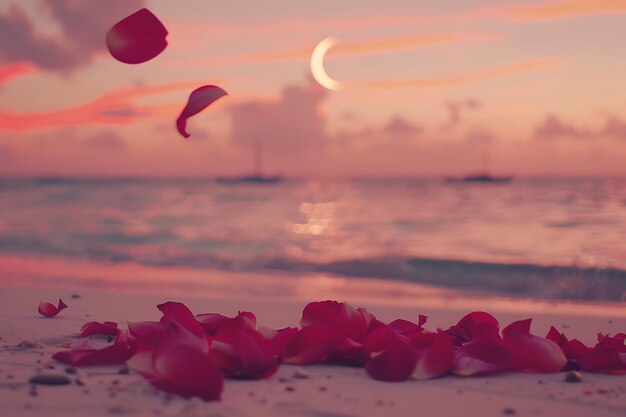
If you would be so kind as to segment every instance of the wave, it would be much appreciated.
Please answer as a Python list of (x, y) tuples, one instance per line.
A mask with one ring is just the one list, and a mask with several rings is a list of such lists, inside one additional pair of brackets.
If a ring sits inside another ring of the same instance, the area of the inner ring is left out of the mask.
[(543, 265), (517, 263), (513, 264), (493, 263), (446, 259), (408, 258), (390, 256), (370, 259), (357, 259), (336, 261), (325, 263), (308, 263), (287, 259), (275, 259), (265, 264), (267, 268), (292, 271), (304, 271), (335, 274), (335, 275), (397, 280), (443, 287), (521, 297), (567, 300), (626, 301), (626, 270), (613, 268)]

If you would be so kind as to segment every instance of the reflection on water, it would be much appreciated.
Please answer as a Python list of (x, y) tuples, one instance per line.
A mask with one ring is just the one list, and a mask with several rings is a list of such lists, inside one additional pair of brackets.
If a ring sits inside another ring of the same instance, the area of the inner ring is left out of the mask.
[(27, 180), (0, 180), (0, 252), (75, 256), (116, 261), (121, 260), (160, 265), (176, 264), (203, 267), (255, 269), (286, 258), (293, 264), (329, 263), (344, 260), (407, 259), (416, 258), (547, 265), (576, 265), (583, 268), (608, 266), (626, 270), (626, 181), (620, 179), (550, 180), (519, 180), (506, 184), (450, 184), (438, 179), (428, 180), (323, 181), (290, 180), (270, 185), (227, 185), (208, 180), (55, 181)]

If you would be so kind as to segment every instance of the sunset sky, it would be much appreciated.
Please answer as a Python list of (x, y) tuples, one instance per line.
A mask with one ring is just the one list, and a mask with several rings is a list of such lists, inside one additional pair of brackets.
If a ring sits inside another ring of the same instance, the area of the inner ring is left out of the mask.
[[(490, 169), (495, 173), (538, 176), (626, 175), (626, 0), (427, 1), (423, 0), (216, 1), (196, 0), (0, 0), (0, 176), (124, 177), (129, 176), (209, 176), (248, 173), (252, 168), (252, 144), (262, 141), (266, 173), (319, 177), (441, 176), (481, 170), (483, 150), (490, 154)], [(167, 49), (154, 59), (138, 66), (119, 63), (105, 50), (104, 35), (113, 24), (142, 7), (148, 7), (169, 30)], [(188, 121), (189, 140), (177, 134), (174, 123), (192, 90), (204, 84), (220, 85), (230, 94)], [(310, 55), (318, 42), (332, 35), (338, 42), (326, 55), (325, 69), (344, 89), (328, 91), (314, 81), (309, 70)]]

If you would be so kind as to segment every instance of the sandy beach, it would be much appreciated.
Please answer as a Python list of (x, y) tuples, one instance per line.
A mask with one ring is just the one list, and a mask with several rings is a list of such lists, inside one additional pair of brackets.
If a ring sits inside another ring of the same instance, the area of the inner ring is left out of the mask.
[[(210, 291), (184, 291), (185, 285), (141, 289), (141, 277), (156, 275), (153, 282), (158, 282), (158, 269), (128, 265), (91, 264), (91, 268), (76, 264), (77, 271), (94, 271), (119, 277), (126, 276), (135, 286), (111, 285), (106, 289), (59, 281), (56, 287), (32, 287), (29, 282), (43, 266), (54, 276), (53, 261), (30, 261), (31, 272), (21, 263), (22, 281), (16, 269), (10, 272), (20, 261), (2, 263), (3, 284), (0, 293), (0, 342), (2, 346), (0, 364), (0, 408), (6, 416), (65, 416), (69, 412), (92, 416), (128, 415), (201, 416), (379, 416), (384, 415), (411, 416), (417, 413), (432, 416), (465, 415), (488, 416), (514, 415), (523, 416), (621, 416), (626, 410), (626, 380), (625, 376), (584, 373), (581, 383), (565, 383), (564, 373), (548, 374), (507, 373), (475, 378), (446, 377), (434, 380), (388, 383), (372, 380), (363, 369), (325, 365), (304, 367), (284, 365), (268, 380), (250, 381), (226, 380), (221, 402), (204, 402), (198, 398), (186, 399), (158, 391), (137, 374), (120, 372), (121, 366), (79, 368), (75, 374), (68, 374), (64, 365), (50, 358), (52, 354), (80, 342), (75, 332), (87, 321), (118, 321), (122, 327), (128, 321), (156, 320), (161, 316), (155, 305), (169, 300), (183, 301), (194, 312), (217, 312), (232, 316), (239, 310), (254, 311), (261, 325), (278, 327), (297, 324), (303, 307), (308, 301), (334, 299), (365, 307), (383, 321), (401, 318), (412, 320), (419, 314), (429, 315), (428, 328), (447, 327), (472, 310), (483, 309), (492, 312), (504, 326), (514, 320), (533, 317), (533, 334), (544, 335), (551, 324), (588, 344), (594, 343), (596, 332), (615, 333), (626, 329), (626, 311), (621, 304), (574, 304), (508, 299), (474, 294), (470, 296), (447, 290), (375, 280), (342, 279), (329, 276), (224, 273), (217, 271), (167, 270), (168, 274), (177, 273), (189, 284), (195, 274), (201, 274)], [(36, 309), (41, 300), (55, 300), (61, 296), (70, 307), (54, 319), (38, 316)], [(61, 386), (30, 385), (27, 380), (38, 373), (60, 374), (70, 378), (72, 384)], [(71, 273), (71, 264), (56, 265)]]

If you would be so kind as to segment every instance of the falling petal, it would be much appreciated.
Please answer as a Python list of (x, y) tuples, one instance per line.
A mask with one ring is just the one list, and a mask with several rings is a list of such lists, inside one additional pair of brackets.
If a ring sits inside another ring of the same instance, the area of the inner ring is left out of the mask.
[(224, 96), (227, 95), (226, 91), (215, 85), (205, 85), (194, 90), (190, 95), (187, 104), (176, 121), (177, 130), (184, 138), (188, 138), (191, 136), (186, 131), (186, 123), (188, 118), (200, 112), (215, 101)]
[(157, 56), (166, 48), (167, 44), (166, 37), (168, 33), (163, 25), (156, 16), (147, 9), (143, 8), (115, 24), (106, 34), (106, 44), (109, 51), (114, 58), (124, 63), (131, 64), (137, 64), (145, 62)]

